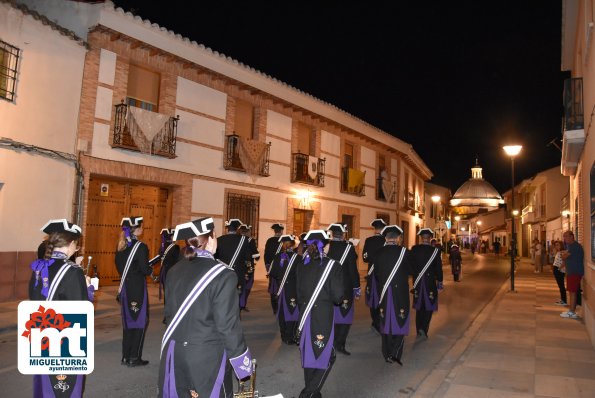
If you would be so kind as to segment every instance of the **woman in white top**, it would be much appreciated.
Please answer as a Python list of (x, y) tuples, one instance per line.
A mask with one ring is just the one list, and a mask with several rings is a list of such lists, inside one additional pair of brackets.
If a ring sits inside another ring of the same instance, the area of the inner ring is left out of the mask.
[(535, 273), (540, 273), (542, 270), (542, 246), (540, 242), (536, 241), (534, 246), (535, 254), (535, 260), (534, 264), (535, 268)]
[(555, 241), (553, 247), (554, 259), (552, 267), (553, 273), (560, 291), (560, 300), (554, 304), (561, 305), (567, 305), (567, 301), (565, 283), (565, 264), (562, 258), (561, 253), (563, 246), (561, 241)]

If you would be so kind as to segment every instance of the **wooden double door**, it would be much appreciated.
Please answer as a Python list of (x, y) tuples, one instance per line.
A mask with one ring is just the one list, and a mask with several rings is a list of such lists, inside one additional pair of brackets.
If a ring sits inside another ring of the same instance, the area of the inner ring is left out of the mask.
[[(92, 256), (91, 264), (96, 265), (101, 285), (111, 285), (119, 283), (120, 279), (114, 263), (117, 243), (121, 231), (120, 222), (123, 217), (136, 216), (143, 216), (144, 232), (140, 239), (148, 245), (151, 258), (158, 254), (161, 243), (160, 230), (171, 227), (172, 201), (172, 189), (129, 181), (111, 179), (92, 175), (88, 189), (88, 200), (86, 226), (83, 232), (84, 238), (84, 264), (87, 265), (87, 257)], [(158, 272), (157, 266), (154, 273)], [(93, 272), (91, 268), (89, 275)]]

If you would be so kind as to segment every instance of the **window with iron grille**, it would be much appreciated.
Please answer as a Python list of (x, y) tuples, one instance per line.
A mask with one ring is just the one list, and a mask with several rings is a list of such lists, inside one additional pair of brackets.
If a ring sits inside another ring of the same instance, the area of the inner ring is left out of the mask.
[(20, 51), (19, 49), (1, 40), (0, 41), (0, 97), (12, 102), (14, 100), (16, 88), (16, 79), (19, 55)]
[(251, 232), (251, 236), (256, 239), (258, 238), (259, 196), (254, 196), (232, 192), (228, 192), (226, 198), (226, 219), (228, 220), (234, 218), (240, 219), (244, 224), (252, 226)]

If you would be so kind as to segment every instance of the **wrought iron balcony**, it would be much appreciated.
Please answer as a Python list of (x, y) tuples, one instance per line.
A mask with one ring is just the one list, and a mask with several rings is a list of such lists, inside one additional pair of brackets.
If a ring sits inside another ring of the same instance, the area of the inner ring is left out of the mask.
[(298, 182), (324, 187), (325, 167), (326, 158), (318, 158), (316, 162), (311, 163), (310, 156), (299, 152), (292, 155), (292, 169), (291, 182)]
[[(240, 150), (241, 140), (246, 140), (235, 133), (226, 136), (225, 144), (224, 161), (223, 165), (224, 169), (244, 172), (248, 172), (242, 161), (241, 148)], [(271, 142), (265, 145), (264, 154), (262, 154), (262, 159), (255, 159), (253, 160), (261, 163), (257, 166), (257, 174), (261, 176), (269, 176), (269, 163)]]
[(583, 89), (583, 82), (582, 78), (569, 78), (564, 81), (564, 130), (567, 131), (584, 129)]
[[(382, 177), (378, 177), (376, 181), (377, 182), (376, 187), (376, 199), (379, 200), (386, 201), (390, 203), (394, 203), (396, 199), (396, 181), (387, 181)], [(386, 186), (383, 188), (383, 184)], [(387, 195), (389, 196), (387, 199)]]
[[(180, 117), (170, 117), (163, 129), (155, 138), (151, 144), (150, 154), (171, 158), (176, 158), (176, 149), (177, 125)], [(116, 110), (115, 117), (113, 137), (111, 147), (116, 148), (120, 148), (134, 151), (141, 152), (134, 140), (127, 125), (127, 121), (128, 105), (123, 102), (115, 106)], [(155, 142), (159, 142), (156, 146)]]
[(355, 169), (348, 167), (342, 167), (341, 192), (361, 196), (365, 196), (365, 173)]

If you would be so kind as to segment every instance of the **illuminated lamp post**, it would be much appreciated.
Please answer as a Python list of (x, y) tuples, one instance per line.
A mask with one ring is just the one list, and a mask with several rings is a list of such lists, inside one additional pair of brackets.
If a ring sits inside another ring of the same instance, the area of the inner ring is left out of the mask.
[[(440, 200), (441, 199), (439, 195), (433, 195), (431, 198), (434, 208), (434, 222), (435, 220), (434, 226), (435, 230), (438, 225), (438, 204)], [(442, 244), (441, 226), (438, 231), (439, 235), (439, 243)]]
[(510, 279), (510, 291), (514, 293), (514, 279), (516, 242), (515, 217), (518, 213), (515, 216), (514, 211), (514, 188), (515, 184), (514, 169), (514, 159), (520, 152), (523, 146), (519, 145), (508, 145), (503, 147), (503, 148), (506, 153), (511, 159), (511, 204), (510, 209), (513, 210), (511, 214), (511, 220), (512, 224), (511, 233), (511, 247), (510, 256), (511, 260)]

